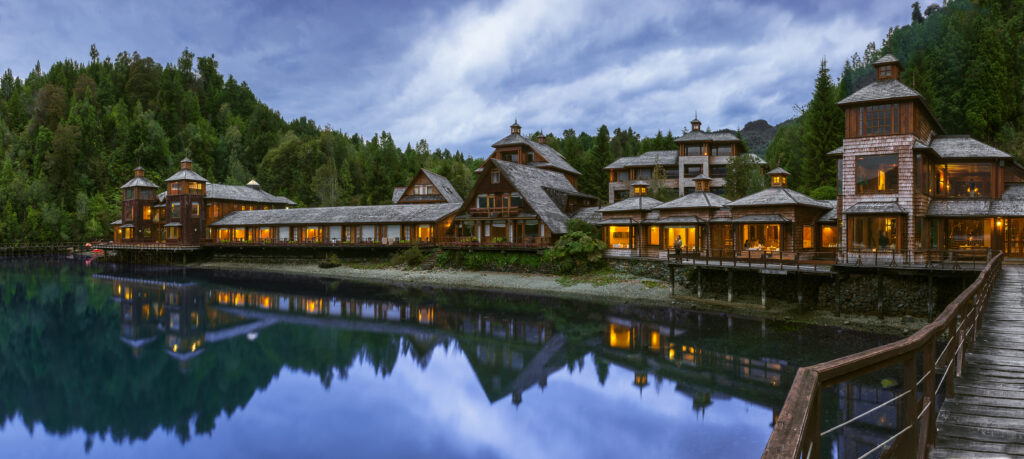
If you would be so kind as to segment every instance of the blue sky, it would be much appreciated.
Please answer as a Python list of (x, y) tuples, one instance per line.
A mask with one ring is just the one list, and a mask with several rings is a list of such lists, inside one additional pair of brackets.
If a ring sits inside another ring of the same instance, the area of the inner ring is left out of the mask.
[(841, 1), (606, 1), (562, 0), (446, 1), (302, 2), (214, 0), (162, 2), (53, 2), (46, 0), (0, 0), (0, 66), (25, 77), (38, 59), (44, 67), (65, 57), (87, 62), (89, 45), (95, 43), (103, 57), (132, 50), (161, 62), (175, 62), (185, 47), (200, 56), (215, 54), (222, 72), (247, 82), (257, 96), (288, 119), (304, 116), (343, 132), (369, 134), (387, 129), (401, 145), (425, 137), (433, 148), (458, 149), (477, 157), (489, 153), (488, 144), (504, 136), (515, 117), (527, 132), (596, 131), (597, 126), (632, 127), (645, 136), (669, 129), (678, 134), (696, 110), (707, 128), (735, 128), (760, 117), (774, 124), (794, 116), (794, 105), (808, 102), (818, 62), (825, 57), (836, 75), (845, 59), (871, 41), (880, 43), (889, 27), (909, 23), (910, 2), (885, 0)]

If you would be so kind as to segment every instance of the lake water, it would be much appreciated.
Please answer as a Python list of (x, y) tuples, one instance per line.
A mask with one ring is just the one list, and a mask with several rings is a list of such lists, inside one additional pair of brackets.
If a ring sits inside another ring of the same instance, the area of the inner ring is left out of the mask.
[[(0, 261), (0, 457), (252, 458), (257, 457), (759, 457), (797, 368), (888, 342), (892, 338), (829, 328), (767, 322), (721, 315), (493, 293), (395, 286), (383, 287), (284, 276), (146, 267), (85, 266), (80, 261)], [(826, 400), (825, 419), (831, 426), (865, 403), (891, 396), (870, 384), (844, 387)], [(850, 427), (827, 439), (833, 454), (856, 451), (885, 436), (886, 429)]]

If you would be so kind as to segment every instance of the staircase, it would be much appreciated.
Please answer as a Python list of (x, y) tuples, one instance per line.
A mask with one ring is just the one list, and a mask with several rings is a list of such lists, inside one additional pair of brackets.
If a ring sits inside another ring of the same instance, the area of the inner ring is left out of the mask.
[(434, 249), (429, 251), (423, 261), (419, 266), (421, 270), (432, 270), (436, 265), (438, 258), (442, 251), (438, 249)]

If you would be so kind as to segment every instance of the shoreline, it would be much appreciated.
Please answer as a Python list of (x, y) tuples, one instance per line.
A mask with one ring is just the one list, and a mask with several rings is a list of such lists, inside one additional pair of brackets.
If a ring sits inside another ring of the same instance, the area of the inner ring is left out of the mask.
[(265, 264), (230, 262), (202, 262), (187, 265), (194, 268), (239, 271), (252, 271), (337, 279), (380, 285), (408, 284), (442, 288), (500, 291), (617, 304), (665, 307), (702, 312), (712, 312), (801, 324), (834, 327), (897, 336), (906, 336), (925, 325), (927, 321), (921, 318), (899, 317), (878, 318), (874, 316), (847, 315), (836, 317), (830, 311), (816, 310), (800, 311), (796, 306), (782, 303), (770, 304), (767, 310), (759, 304), (733, 302), (711, 299), (702, 299), (678, 294), (672, 297), (669, 283), (623, 273), (600, 278), (586, 275), (575, 276), (438, 269), (427, 271), (389, 267), (385, 268), (357, 268), (344, 265), (332, 268), (321, 268), (315, 263)]

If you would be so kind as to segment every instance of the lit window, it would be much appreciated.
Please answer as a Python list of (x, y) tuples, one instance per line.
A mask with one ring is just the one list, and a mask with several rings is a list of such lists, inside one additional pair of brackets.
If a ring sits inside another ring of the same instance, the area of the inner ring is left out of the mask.
[(856, 194), (881, 194), (896, 193), (898, 189), (898, 170), (897, 155), (893, 154), (884, 155), (862, 156), (856, 158)]
[(200, 208), (199, 203), (192, 202), (191, 207), (191, 215), (194, 217), (198, 217), (200, 214)]

